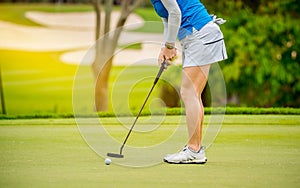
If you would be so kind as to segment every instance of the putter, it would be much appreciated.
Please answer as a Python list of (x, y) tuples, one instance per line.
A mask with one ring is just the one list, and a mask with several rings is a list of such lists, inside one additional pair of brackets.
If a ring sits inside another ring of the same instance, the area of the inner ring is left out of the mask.
[(134, 122), (131, 127), (125, 139), (124, 140), (122, 145), (120, 149), (120, 153), (119, 154), (115, 153), (107, 153), (107, 156), (117, 158), (124, 158), (124, 155), (122, 154), (123, 150), (124, 147), (134, 127), (144, 107), (148, 99), (154, 88), (160, 77), (162, 73), (165, 68), (166, 64), (166, 61), (164, 60), (155, 79), (151, 88), (141, 108), (136, 117)]

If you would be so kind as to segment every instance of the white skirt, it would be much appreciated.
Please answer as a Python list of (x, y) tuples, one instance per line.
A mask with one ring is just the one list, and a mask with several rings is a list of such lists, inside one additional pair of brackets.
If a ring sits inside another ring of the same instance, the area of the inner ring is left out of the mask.
[(212, 21), (208, 23), (203, 27), (199, 31), (193, 28), (193, 33), (184, 38), (181, 42), (182, 48), (182, 57), (183, 57), (182, 61), (183, 67), (201, 66), (210, 64), (224, 60), (228, 58), (227, 55), (226, 48), (222, 31), (220, 29), (219, 25), (218, 25)]

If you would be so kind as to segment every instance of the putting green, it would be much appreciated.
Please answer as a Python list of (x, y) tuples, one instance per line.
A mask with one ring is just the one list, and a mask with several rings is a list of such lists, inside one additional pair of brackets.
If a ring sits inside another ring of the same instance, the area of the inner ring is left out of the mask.
[[(300, 154), (300, 117), (295, 115), (226, 115), (221, 131), (213, 144), (206, 152), (209, 162), (205, 165), (172, 165), (161, 163), (157, 165), (145, 168), (131, 168), (119, 166), (114, 163), (108, 166), (104, 164), (104, 159), (95, 154), (87, 145), (82, 138), (76, 126), (74, 119), (44, 119), (22, 120), (0, 120), (0, 146), (1, 152), (0, 161), (0, 187), (7, 187), (298, 187), (300, 182), (298, 175), (300, 168), (299, 158)], [(104, 118), (105, 126), (115, 126), (116, 118)], [(172, 129), (172, 125), (165, 121), (162, 126), (166, 129)], [(140, 142), (144, 142), (133, 134), (130, 139), (132, 144), (136, 138)], [(173, 115), (166, 118), (179, 118)], [(182, 136), (185, 137), (185, 131)]]

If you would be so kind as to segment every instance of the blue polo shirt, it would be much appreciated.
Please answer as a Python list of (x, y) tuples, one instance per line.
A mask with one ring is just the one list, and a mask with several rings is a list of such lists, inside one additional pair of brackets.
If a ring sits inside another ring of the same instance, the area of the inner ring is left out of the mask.
[[(202, 3), (198, 0), (176, 0), (179, 7), (181, 11), (182, 18), (181, 19), (181, 25), (177, 36), (180, 41), (188, 35), (192, 33), (193, 29), (194, 28), (198, 30), (199, 30), (205, 25), (209, 22), (212, 21), (212, 17), (208, 14), (207, 10)], [(161, 0), (151, 0), (156, 12), (160, 17), (168, 19), (168, 12), (162, 3)]]

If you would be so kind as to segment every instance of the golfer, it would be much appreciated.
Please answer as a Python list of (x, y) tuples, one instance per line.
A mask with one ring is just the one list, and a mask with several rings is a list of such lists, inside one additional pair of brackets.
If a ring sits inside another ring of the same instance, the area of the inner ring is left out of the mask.
[(181, 96), (186, 109), (186, 118), (189, 138), (186, 146), (178, 153), (168, 155), (164, 158), (164, 162), (177, 164), (182, 163), (204, 164), (207, 160), (202, 143), (202, 126), (204, 115), (204, 109), (201, 97), (201, 94), (206, 84), (211, 64), (217, 62), (227, 59), (227, 54), (222, 32), (218, 26), (226, 21), (222, 19), (209, 15), (203, 4), (198, 0), (151, 0), (157, 14), (162, 18), (164, 27), (164, 44), (158, 57), (160, 65), (165, 59), (167, 64), (171, 64), (171, 60), (176, 57), (176, 48), (175, 43), (177, 36), (181, 43), (182, 49), (182, 64), (183, 70), (181, 88)]

